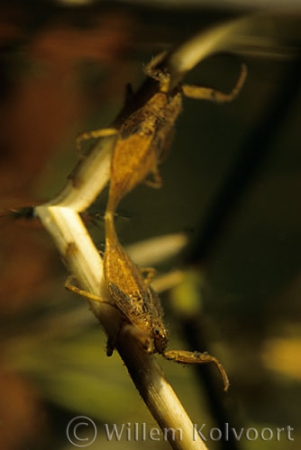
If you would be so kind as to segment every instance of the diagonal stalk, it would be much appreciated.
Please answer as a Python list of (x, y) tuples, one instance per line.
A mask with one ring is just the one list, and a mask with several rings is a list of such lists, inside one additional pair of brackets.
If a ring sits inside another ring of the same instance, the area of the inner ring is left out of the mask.
[[(102, 270), (102, 260), (89, 235), (80, 217), (79, 213), (88, 208), (108, 182), (110, 174), (110, 160), (117, 136), (102, 138), (92, 149), (86, 158), (80, 161), (70, 177), (66, 186), (58, 196), (48, 203), (35, 208), (35, 212), (51, 235), (69, 270), (76, 280), (80, 288), (99, 296), (105, 300), (108, 295), (105, 288)], [(198, 434), (194, 435), (193, 424), (157, 363), (155, 357), (146, 353), (135, 340), (129, 331), (130, 325), (125, 325), (117, 336), (116, 346), (137, 388), (152, 414), (162, 429), (182, 430), (177, 434), (168, 433), (167, 437), (172, 447), (178, 450), (206, 450), (207, 447)], [(180, 82), (186, 72), (209, 54), (221, 49), (222, 43), (230, 43), (235, 33), (244, 26), (240, 23), (233, 23), (217, 27), (204, 34), (199, 34), (193, 39), (185, 43), (173, 52), (169, 53), (164, 63), (171, 72), (173, 86)], [(109, 337), (115, 336), (120, 319), (119, 310), (107, 304), (95, 301), (89, 301), (91, 310), (100, 321)], [(152, 90), (154, 84), (150, 83)], [(123, 117), (122, 112), (118, 117)], [(146, 80), (146, 90), (148, 85)]]

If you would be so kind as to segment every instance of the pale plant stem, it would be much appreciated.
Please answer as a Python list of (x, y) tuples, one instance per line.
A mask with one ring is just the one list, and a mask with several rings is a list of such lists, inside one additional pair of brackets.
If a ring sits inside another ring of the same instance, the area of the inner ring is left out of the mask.
[(237, 43), (238, 37), (250, 27), (252, 22), (251, 22), (249, 17), (236, 20), (221, 26), (216, 26), (204, 32), (200, 32), (182, 44), (169, 55), (166, 66), (172, 78), (171, 88), (178, 84), (186, 73), (192, 69), (203, 59), (216, 52), (229, 49)]
[[(109, 181), (111, 152), (115, 144), (116, 137), (105, 137), (98, 142), (86, 158), (80, 161), (63, 191), (54, 199), (48, 203), (35, 208), (36, 215), (40, 218), (45, 227), (52, 237), (70, 272), (74, 277), (80, 288), (99, 296), (104, 300), (108, 299), (103, 278), (102, 265), (102, 260), (80, 217), (79, 213), (88, 208)], [(173, 439), (172, 435), (167, 436), (172, 447), (178, 450), (204, 450), (208, 448), (198, 435), (193, 436), (193, 425), (191, 421), (157, 363), (154, 356), (147, 354), (129, 331), (130, 325), (122, 327), (116, 342), (116, 347), (125, 363), (136, 386), (151, 412), (163, 430), (170, 428), (181, 430), (181, 439)], [(173, 53), (169, 53), (169, 59), (173, 82), (178, 80), (182, 75), (215, 49), (227, 35), (233, 33), (233, 25), (224, 25), (197, 37), (193, 43), (184, 44)], [(111, 337), (116, 335), (116, 330), (120, 323), (120, 315), (117, 309), (104, 302), (89, 301), (91, 309)], [(185, 63), (185, 53), (188, 57)]]
[[(129, 331), (130, 325), (122, 328), (118, 336), (116, 347), (125, 363), (136, 386), (151, 412), (163, 431), (169, 429), (175, 430), (175, 436), (171, 433), (166, 433), (172, 448), (179, 450), (195, 449), (206, 450), (206, 446), (197, 433), (194, 433), (193, 424), (153, 356), (146, 353), (138, 342), (134, 339)], [(69, 208), (56, 206), (39, 206), (37, 212), (43, 223), (52, 236), (70, 271), (75, 277), (81, 288), (101, 296), (104, 300), (107, 294), (103, 285), (102, 270), (102, 261), (79, 215)], [(120, 320), (118, 311), (107, 304), (95, 301), (90, 301), (90, 307), (105, 329), (108, 335), (114, 336)]]

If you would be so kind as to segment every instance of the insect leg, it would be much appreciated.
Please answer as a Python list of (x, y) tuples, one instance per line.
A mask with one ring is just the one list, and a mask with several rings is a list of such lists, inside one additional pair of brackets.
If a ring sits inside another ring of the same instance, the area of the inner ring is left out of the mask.
[(72, 281), (72, 276), (71, 276), (69, 277), (68, 277), (65, 283), (65, 287), (66, 289), (79, 295), (91, 300), (96, 301), (103, 303), (107, 303), (111, 305), (112, 304), (108, 301), (103, 299), (99, 296), (96, 295), (92, 293), (79, 288), (78, 287), (73, 285), (71, 281)]
[(158, 189), (162, 187), (162, 178), (159, 171), (157, 166), (155, 166), (151, 171), (152, 179), (147, 178), (147, 179), (144, 180), (145, 186), (146, 184), (149, 188), (150, 187)]
[(117, 134), (118, 134), (118, 130), (114, 128), (104, 128), (102, 129), (85, 132), (81, 134), (78, 135), (76, 139), (76, 145), (78, 154), (80, 160), (82, 157), (82, 144), (81, 146), (82, 141), (92, 139), (96, 139), (100, 138), (113, 136)]
[(154, 353), (154, 344), (153, 340), (149, 335), (148, 333), (143, 330), (132, 324), (127, 324), (128, 328), (128, 332), (133, 336), (135, 340), (137, 340), (142, 347), (143, 349), (146, 353)]
[(116, 346), (117, 339), (122, 328), (127, 331), (125, 332), (132, 337), (137, 341), (138, 341), (141, 346), (145, 352), (150, 354), (154, 352), (154, 343), (152, 338), (146, 333), (134, 325), (130, 323), (124, 321), (120, 321), (118, 327), (114, 336), (108, 338), (107, 343), (106, 352), (107, 356), (111, 356)]
[(158, 81), (160, 81), (160, 79), (162, 75), (162, 68), (158, 68), (159, 63), (161, 63), (167, 54), (167, 53), (168, 52), (164, 51), (153, 57), (149, 63), (144, 66), (143, 70), (146, 75)]
[(113, 353), (116, 346), (116, 342), (121, 329), (124, 322), (122, 321), (120, 321), (117, 326), (115, 334), (113, 336), (109, 336), (107, 340), (106, 349), (106, 354), (108, 357), (112, 356)]
[[(77, 294), (94, 301), (98, 301), (104, 303), (106, 303), (112, 306), (116, 306), (111, 303), (105, 300), (104, 300), (100, 297), (77, 287), (72, 284), (72, 276), (71, 276), (66, 280), (65, 285), (66, 289)], [(117, 324), (116, 330), (113, 335), (108, 337), (106, 348), (106, 352), (107, 356), (112, 356), (119, 333), (121, 329), (123, 322), (124, 324), (123, 320), (119, 320), (121, 321)]]
[(159, 54), (152, 59), (144, 68), (144, 73), (151, 78), (152, 78), (160, 83), (160, 90), (163, 92), (167, 92), (169, 88), (170, 80), (170, 75), (166, 72), (160, 66), (160, 64), (164, 59), (167, 54), (167, 52), (166, 51)]
[(140, 268), (141, 273), (144, 275), (145, 275), (144, 281), (147, 286), (149, 286), (154, 278), (156, 273), (156, 269), (150, 267), (146, 267), (144, 268)]
[(134, 91), (131, 83), (127, 83), (125, 89), (125, 106), (130, 105), (133, 100), (134, 95)]
[(178, 363), (191, 364), (206, 364), (212, 362), (215, 364), (222, 378), (224, 386), (224, 391), (227, 391), (229, 387), (229, 381), (228, 377), (224, 368), (217, 358), (205, 352), (203, 353), (195, 352), (191, 352), (183, 350), (170, 350), (163, 353), (164, 358), (174, 361)]
[(182, 90), (184, 95), (190, 98), (197, 99), (202, 99), (219, 103), (223, 103), (232, 101), (239, 93), (245, 81), (247, 74), (247, 68), (245, 64), (241, 64), (241, 71), (238, 79), (236, 84), (230, 93), (224, 93), (215, 89), (211, 88), (194, 85), (182, 85)]

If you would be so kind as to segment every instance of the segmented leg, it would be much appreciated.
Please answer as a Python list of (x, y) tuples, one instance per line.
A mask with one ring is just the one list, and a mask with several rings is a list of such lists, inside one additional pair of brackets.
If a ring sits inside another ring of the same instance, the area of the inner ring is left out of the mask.
[(156, 269), (149, 267), (151, 268), (146, 267), (148, 268), (140, 268), (141, 273), (144, 275), (145, 275), (144, 281), (147, 286), (149, 286), (154, 278), (156, 273)]
[(162, 62), (165, 57), (167, 53), (168, 52), (162, 52), (153, 58), (144, 68), (144, 73), (151, 78), (152, 78), (160, 83), (160, 90), (163, 92), (168, 92), (170, 81), (170, 75), (161, 68), (157, 66)]
[(159, 171), (157, 166), (156, 166), (151, 170), (150, 174), (152, 175), (152, 178), (147, 178), (144, 180), (145, 186), (146, 184), (149, 188), (150, 187), (158, 189), (162, 187), (162, 178)]
[(102, 129), (89, 131), (81, 134), (77, 136), (76, 141), (76, 145), (78, 154), (80, 159), (82, 158), (82, 147), (81, 145), (82, 141), (91, 139), (95, 139), (113, 136), (117, 134), (118, 134), (118, 130), (114, 128), (104, 128)]
[(162, 75), (166, 75), (162, 68), (158, 68), (159, 63), (163, 61), (168, 52), (164, 51), (152, 58), (150, 62), (144, 66), (143, 70), (146, 75), (158, 81), (160, 81), (160, 79)]
[(146, 353), (154, 353), (154, 344), (153, 339), (140, 329), (133, 324), (121, 321), (117, 330), (113, 337), (108, 338), (106, 352), (107, 356), (111, 356), (116, 346), (117, 339), (122, 328), (129, 334), (137, 341), (138, 341), (141, 346)]
[(130, 105), (133, 100), (134, 95), (134, 91), (131, 83), (127, 83), (125, 89), (125, 106), (128, 105)]
[(78, 287), (73, 285), (71, 281), (72, 280), (72, 276), (68, 277), (65, 283), (65, 288), (70, 291), (75, 293), (86, 298), (90, 300), (97, 301), (102, 303), (106, 303), (111, 305), (113, 304), (108, 301), (103, 299), (95, 294), (92, 293), (79, 288)]
[[(127, 331), (139, 341), (144, 350), (148, 353), (154, 353), (154, 346), (153, 339), (146, 333), (142, 330), (130, 323), (127, 323), (126, 319), (120, 321), (113, 336), (110, 336), (107, 341), (106, 352), (107, 356), (111, 356), (114, 350), (118, 336), (122, 327), (127, 326)], [(73, 292), (90, 300), (97, 301), (102, 303), (106, 303), (118, 309), (122, 313), (118, 306), (96, 295), (75, 286), (71, 283), (72, 277), (73, 276), (69, 276), (65, 283), (65, 288), (72, 292)]]
[(106, 354), (108, 357), (112, 356), (113, 353), (116, 346), (116, 342), (122, 327), (124, 323), (125, 322), (121, 321), (119, 322), (114, 335), (108, 337), (106, 347)]
[(241, 69), (240, 75), (236, 84), (230, 93), (224, 93), (220, 91), (207, 87), (203, 87), (195, 85), (182, 85), (182, 90), (184, 95), (190, 98), (197, 99), (201, 99), (215, 102), (220, 103), (230, 102), (237, 96), (241, 89), (245, 81), (247, 74), (247, 68), (245, 64), (242, 64)]
[(183, 350), (170, 350), (163, 353), (164, 358), (174, 361), (178, 363), (191, 364), (205, 364), (213, 362), (216, 366), (222, 378), (224, 386), (224, 391), (227, 391), (229, 387), (229, 380), (225, 370), (222, 365), (217, 358), (205, 352), (203, 353), (195, 352), (191, 352)]
[[(68, 278), (65, 283), (65, 288), (72, 292), (73, 292), (90, 300), (97, 301), (102, 303), (106, 303), (112, 306), (116, 306), (111, 303), (94, 294), (79, 288), (75, 286), (71, 283), (72, 279), (72, 276), (68, 277)], [(120, 332), (122, 326), (124, 322), (121, 320), (118, 324), (116, 328), (116, 331), (113, 336), (109, 336), (107, 342), (106, 348), (106, 352), (107, 356), (112, 356), (116, 343), (117, 338)]]

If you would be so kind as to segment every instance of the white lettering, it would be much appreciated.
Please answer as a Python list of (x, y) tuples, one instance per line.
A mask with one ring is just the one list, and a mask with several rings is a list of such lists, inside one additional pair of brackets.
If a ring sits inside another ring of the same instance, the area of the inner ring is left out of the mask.
[(224, 440), (227, 441), (229, 440), (229, 423), (225, 423), (225, 433)]
[(110, 431), (109, 426), (108, 424), (104, 424), (107, 440), (110, 441), (113, 439), (114, 436), (117, 441), (120, 441), (123, 433), (125, 424), (122, 424), (120, 431), (119, 432), (118, 428), (116, 424), (113, 424), (112, 429), (112, 431)]
[(203, 428), (207, 425), (205, 424), (203, 424), (198, 430), (197, 425), (198, 424), (194, 424), (193, 427), (193, 439), (195, 442), (196, 438), (196, 434), (204, 441), (206, 442), (207, 440), (203, 434), (202, 433)]
[(127, 423), (127, 431), (126, 433), (127, 437), (126, 436), (127, 441), (130, 441), (131, 439), (132, 432), (131, 427), (131, 423)]
[(149, 433), (149, 437), (151, 439), (149, 440), (156, 441), (160, 440), (160, 430), (157, 428), (152, 428)]
[[(168, 442), (182, 441), (182, 429), (178, 428), (177, 429), (171, 428), (164, 428), (163, 431), (163, 436), (164, 440), (168, 440), (170, 441)], [(171, 433), (171, 437), (168, 439), (168, 435), (169, 431)], [(176, 436), (176, 432), (178, 432), (178, 439)]]
[(147, 436), (146, 435), (146, 423), (142, 423), (142, 439), (140, 440), (145, 441), (146, 441)]
[[(258, 431), (254, 428), (248, 428), (246, 432), (246, 436), (247, 440), (256, 440), (258, 437)], [(251, 436), (250, 438), (250, 433), (254, 433), (253, 439)]]
[(240, 440), (244, 431), (244, 428), (242, 428), (241, 427), (240, 432), (238, 435), (235, 428), (231, 428), (232, 433), (233, 431), (234, 436), (237, 441), (241, 441)]
[(292, 431), (295, 429), (289, 426), (287, 426), (287, 433), (288, 431), (287, 435), (287, 439), (291, 441), (294, 441), (294, 437), (293, 439), (290, 435), (290, 431)]
[[(220, 429), (218, 428), (211, 428), (209, 435), (211, 440), (213, 441), (217, 441), (221, 439), (222, 435), (222, 433)], [(213, 432), (214, 434), (216, 430), (218, 432), (216, 437), (213, 436)]]
[(280, 435), (283, 430), (284, 432), (284, 428), (277, 428), (276, 431), (277, 432), (276, 435), (276, 440), (279, 441), (280, 441)]
[[(273, 437), (273, 431), (269, 428), (263, 428), (261, 431), (260, 435), (262, 440), (266, 441), (267, 440), (271, 440)], [(264, 436), (265, 432), (266, 430), (268, 433), (268, 437), (266, 437)]]

